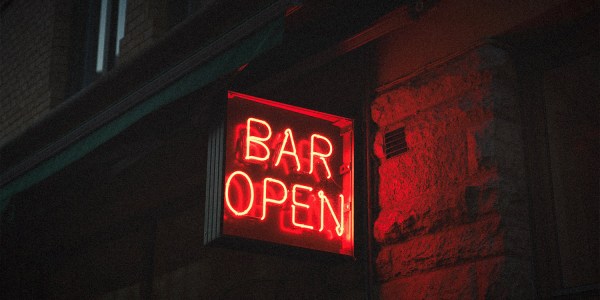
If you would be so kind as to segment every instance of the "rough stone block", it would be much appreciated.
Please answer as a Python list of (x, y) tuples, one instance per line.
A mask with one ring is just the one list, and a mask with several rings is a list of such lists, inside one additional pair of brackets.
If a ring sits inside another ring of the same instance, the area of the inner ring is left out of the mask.
[(457, 98), (466, 93), (480, 90), (481, 88), (489, 85), (490, 75), (487, 71), (478, 69), (480, 59), (476, 54), (472, 54), (467, 58), (455, 62), (451, 66), (422, 75), (411, 80), (405, 84), (379, 96), (373, 103), (372, 108), (372, 118), (382, 129), (400, 120), (448, 100)]
[[(397, 157), (384, 161), (379, 168), (380, 184), (379, 194), (380, 198), (380, 205), (384, 208), (401, 199), (407, 199), (416, 197), (432, 189), (442, 190), (464, 179), (467, 174), (467, 159), (466, 142), (462, 134), (452, 134), (448, 135), (440, 135), (425, 141), (419, 145), (415, 145), (407, 152)], [(407, 137), (413, 134), (413, 130), (408, 130)]]
[[(529, 295), (532, 289), (527, 285), (529, 266), (520, 266), (514, 259), (529, 257), (531, 251), (521, 135), (520, 116), (515, 89), (515, 76), (509, 56), (501, 49), (491, 46), (484, 46), (434, 70), (428, 71), (381, 95), (372, 103), (372, 117), (379, 127), (374, 144), (374, 152), (381, 162), (379, 169), (379, 205), (381, 210), (374, 225), (375, 240), (382, 246), (377, 258), (376, 268), (382, 281), (382, 298), (457, 298), (512, 297)], [(385, 158), (384, 132), (404, 126), (409, 151), (397, 157)], [(446, 284), (446, 280), (461, 280), (460, 286), (436, 286)], [(500, 289), (515, 286), (522, 291), (507, 292)], [(453, 277), (444, 270), (466, 273)], [(509, 282), (513, 275), (518, 282)]]
[(440, 193), (437, 190), (418, 197), (403, 199), (394, 203), (381, 211), (376, 220), (374, 226), (374, 237), (380, 243), (385, 244), (389, 244), (405, 240), (419, 234), (428, 233), (433, 233), (442, 230), (447, 227), (458, 225), (469, 221), (467, 204), (465, 201), (464, 190), (459, 186), (455, 186)]
[(408, 277), (397, 278), (381, 285), (380, 292), (381, 299), (534, 299), (533, 284), (529, 275), (529, 262), (518, 259), (504, 256), (499, 256), (470, 262), (451, 267), (438, 269), (431, 272), (423, 273)]
[[(377, 259), (378, 268), (387, 272), (380, 272), (381, 279), (386, 280), (395, 277), (403, 277), (445, 266), (449, 266), (476, 259), (500, 255), (505, 251), (505, 244), (507, 233), (506, 227), (502, 226), (500, 215), (490, 215), (490, 217), (471, 224), (455, 227), (442, 232), (420, 236), (401, 243), (389, 246), (389, 250), (380, 252), (381, 257)], [(392, 266), (382, 266), (388, 264)]]
[(383, 284), (380, 289), (380, 299), (476, 299), (479, 292), (479, 288), (475, 279), (477, 275), (475, 267), (471, 264), (467, 264), (416, 275), (415, 276), (399, 278)]

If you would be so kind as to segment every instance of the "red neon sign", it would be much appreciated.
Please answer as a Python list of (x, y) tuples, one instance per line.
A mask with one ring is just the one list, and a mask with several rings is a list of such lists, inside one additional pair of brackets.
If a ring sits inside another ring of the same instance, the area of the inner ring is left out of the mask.
[(353, 143), (353, 122), (348, 119), (237, 93), (230, 92), (228, 97), (225, 142), (222, 231), (224, 235), (246, 238), (353, 256), (354, 247)]

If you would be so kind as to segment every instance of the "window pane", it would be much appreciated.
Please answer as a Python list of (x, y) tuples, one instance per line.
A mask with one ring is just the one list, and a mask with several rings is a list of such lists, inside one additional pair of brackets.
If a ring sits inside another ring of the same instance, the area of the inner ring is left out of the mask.
[(97, 73), (101, 73), (104, 69), (104, 56), (106, 40), (106, 34), (108, 14), (108, 0), (102, 0), (101, 3), (100, 18), (98, 34), (98, 45), (97, 49), (96, 70)]
[(125, 28), (126, 12), (127, 0), (119, 0), (118, 15), (117, 28), (116, 47), (115, 52), (115, 56), (119, 56), (120, 47), (120, 43), (124, 35)]

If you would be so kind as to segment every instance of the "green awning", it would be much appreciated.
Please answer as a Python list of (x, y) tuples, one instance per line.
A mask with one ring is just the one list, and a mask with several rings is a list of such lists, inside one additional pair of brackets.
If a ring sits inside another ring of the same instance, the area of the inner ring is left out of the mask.
[[(0, 190), (0, 214), (5, 210), (12, 196), (29, 188), (75, 162), (152, 112), (205, 86), (222, 76), (235, 70), (241, 66), (249, 62), (263, 52), (273, 47), (281, 42), (284, 28), (283, 12), (280, 15), (238, 41), (225, 50), (215, 55), (209, 56), (206, 61), (168, 86), (150, 96), (118, 116), (107, 122), (81, 139), (75, 140), (60, 152), (43, 160), (32, 168), (8, 181)], [(251, 18), (231, 31), (243, 32), (236, 35), (241, 35), (257, 24), (257, 21)], [(220, 48), (225, 42), (221, 38), (197, 52), (211, 53), (210, 48)], [(136, 92), (150, 85), (156, 85), (156, 81), (160, 80), (160, 74), (156, 79), (141, 87), (118, 102), (128, 101), (128, 98), (136, 96)], [(218, 47), (214, 47), (216, 43), (221, 43)]]

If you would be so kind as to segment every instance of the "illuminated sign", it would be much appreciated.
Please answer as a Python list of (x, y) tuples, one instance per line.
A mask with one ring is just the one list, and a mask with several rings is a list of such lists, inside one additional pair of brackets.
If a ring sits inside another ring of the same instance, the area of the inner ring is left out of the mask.
[[(219, 233), (204, 239), (210, 240), (219, 236), (238, 237), (352, 256), (354, 252), (353, 134), (353, 120), (237, 93), (229, 92), (226, 113), (226, 123), (211, 147), (213, 163), (209, 162), (209, 177), (218, 173), (219, 178), (209, 182), (207, 195), (214, 201), (206, 208), (213, 214), (205, 224)], [(224, 156), (219, 160), (218, 152)], [(221, 141), (225, 147), (218, 147)], [(216, 208), (218, 216), (213, 216)]]

